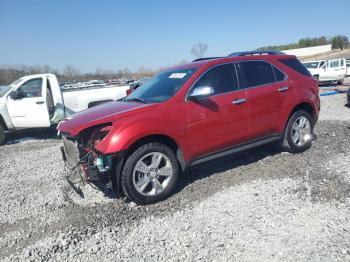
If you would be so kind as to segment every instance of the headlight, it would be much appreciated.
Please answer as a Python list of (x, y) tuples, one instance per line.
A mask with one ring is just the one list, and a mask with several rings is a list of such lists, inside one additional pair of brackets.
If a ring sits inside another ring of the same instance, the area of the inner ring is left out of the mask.
[(112, 128), (112, 123), (108, 123), (100, 125), (91, 128), (88, 130), (92, 130), (90, 132), (90, 134), (85, 134), (89, 137), (86, 137), (89, 145), (94, 147), (99, 143), (105, 138)]

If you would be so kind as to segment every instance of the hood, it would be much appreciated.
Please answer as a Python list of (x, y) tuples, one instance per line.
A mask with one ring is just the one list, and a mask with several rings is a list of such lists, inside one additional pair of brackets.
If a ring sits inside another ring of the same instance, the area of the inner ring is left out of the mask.
[(77, 135), (83, 130), (89, 127), (108, 122), (114, 122), (115, 118), (133, 110), (141, 108), (147, 108), (152, 109), (150, 104), (119, 102), (114, 101), (99, 105), (67, 117), (66, 119), (59, 123), (57, 129), (61, 132), (67, 133), (73, 136)]

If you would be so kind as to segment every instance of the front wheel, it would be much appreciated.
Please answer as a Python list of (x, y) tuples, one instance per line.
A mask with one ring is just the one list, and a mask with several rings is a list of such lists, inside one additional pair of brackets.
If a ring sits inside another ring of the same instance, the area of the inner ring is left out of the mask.
[(293, 153), (297, 153), (302, 152), (309, 148), (314, 137), (313, 130), (313, 122), (312, 118), (309, 113), (303, 110), (298, 110), (291, 116), (286, 127), (284, 135), (284, 139), (283, 144), (284, 148)]
[(5, 142), (6, 136), (5, 130), (1, 124), (0, 125), (0, 145), (1, 145)]
[(180, 171), (178, 162), (174, 152), (168, 146), (158, 143), (148, 143), (138, 148), (127, 158), (121, 174), (122, 190), (129, 200), (133, 201), (138, 204), (147, 204), (157, 202), (166, 199), (174, 190)]

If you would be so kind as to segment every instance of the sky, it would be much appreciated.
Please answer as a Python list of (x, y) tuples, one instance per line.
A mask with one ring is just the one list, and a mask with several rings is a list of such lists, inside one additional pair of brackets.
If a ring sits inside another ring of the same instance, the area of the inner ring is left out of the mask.
[(30, 65), (47, 64), (60, 71), (68, 63), (83, 72), (93, 72), (97, 69), (114, 71), (125, 68), (137, 71), (141, 66), (152, 69), (162, 66), (169, 66), (184, 60), (190, 61), (194, 59), (190, 51), (196, 43), (202, 42), (208, 45), (206, 56), (223, 56), (236, 51), (244, 51), (263, 46), (293, 43), (304, 37), (329, 36), (340, 34), (350, 36), (350, 0), (284, 0), (267, 0), (263, 1), (253, 0), (162, 0), (95, 0), (0, 0), (0, 64), (23, 64)]

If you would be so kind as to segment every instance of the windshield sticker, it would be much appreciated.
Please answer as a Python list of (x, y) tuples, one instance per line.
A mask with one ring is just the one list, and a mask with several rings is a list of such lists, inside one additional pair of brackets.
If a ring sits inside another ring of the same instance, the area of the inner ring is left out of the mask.
[(170, 75), (169, 78), (175, 78), (180, 79), (186, 76), (188, 74), (186, 73), (174, 73)]

